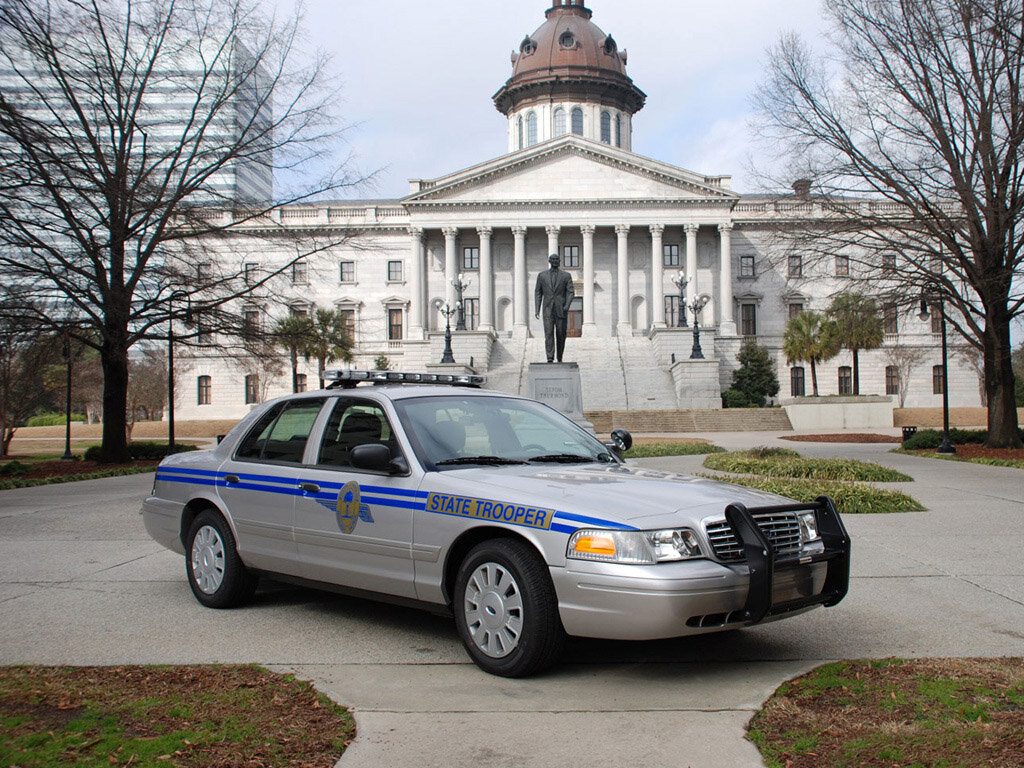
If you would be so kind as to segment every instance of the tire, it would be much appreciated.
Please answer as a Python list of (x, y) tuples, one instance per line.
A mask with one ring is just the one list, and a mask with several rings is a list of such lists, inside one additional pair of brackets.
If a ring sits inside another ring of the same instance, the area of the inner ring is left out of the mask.
[(564, 647), (566, 635), (559, 618), (557, 600), (547, 567), (536, 551), (526, 543), (513, 539), (494, 539), (480, 543), (469, 552), (461, 564), (455, 580), (454, 610), (458, 632), (467, 651), (476, 664), (486, 672), (503, 677), (524, 677), (544, 670), (558, 660)]
[(241, 605), (251, 600), (257, 587), (258, 575), (250, 571), (239, 558), (231, 530), (222, 517), (214, 511), (206, 510), (198, 514), (190, 527), (186, 542), (186, 568), (189, 585), (196, 599), (205, 606), (212, 608), (228, 608)]

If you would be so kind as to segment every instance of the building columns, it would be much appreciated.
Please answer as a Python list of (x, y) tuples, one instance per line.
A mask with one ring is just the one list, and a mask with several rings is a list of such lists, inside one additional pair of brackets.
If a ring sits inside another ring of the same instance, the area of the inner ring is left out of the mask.
[(583, 326), (582, 333), (587, 336), (592, 335), (596, 332), (596, 323), (594, 313), (595, 283), (594, 242), (595, 225), (585, 224), (580, 226), (583, 243), (582, 251), (583, 267)]
[(628, 237), (631, 225), (621, 224), (615, 227), (617, 239), (617, 329), (621, 336), (625, 331), (631, 333), (631, 325), (629, 315), (628, 268)]
[(545, 262), (551, 254), (558, 254), (560, 257), (559, 248), (559, 241), (560, 225), (550, 225), (546, 227), (546, 231), (548, 239), (548, 252), (546, 255)]
[(485, 331), (494, 331), (494, 306), (493, 273), (491, 250), (492, 227), (482, 226), (477, 228), (480, 241), (479, 271), (480, 321), (479, 329)]
[(735, 336), (737, 332), (734, 316), (733, 288), (732, 279), (731, 232), (734, 225), (730, 223), (719, 224), (720, 242), (720, 309), (719, 333), (724, 336)]
[(526, 236), (527, 228), (523, 226), (515, 226), (511, 228), (514, 238), (513, 298), (513, 321), (514, 328), (528, 328), (528, 302), (526, 260)]
[(652, 241), (651, 257), (652, 269), (651, 306), (652, 328), (665, 328), (665, 302), (663, 292), (664, 270), (663, 247), (663, 238), (664, 224), (650, 224), (650, 229)]
[(411, 240), (410, 265), (409, 338), (413, 340), (423, 339), (424, 334), (424, 306), (423, 302), (424, 288), (424, 233), (422, 228), (410, 227), (409, 231)]
[(445, 240), (445, 300), (450, 307), (454, 308), (456, 303), (456, 292), (453, 284), (458, 274), (457, 245), (458, 228), (447, 227), (442, 229)]
[(685, 275), (687, 279), (686, 294), (686, 304), (691, 306), (697, 293), (697, 238), (698, 224), (684, 224), (686, 253), (686, 271)]

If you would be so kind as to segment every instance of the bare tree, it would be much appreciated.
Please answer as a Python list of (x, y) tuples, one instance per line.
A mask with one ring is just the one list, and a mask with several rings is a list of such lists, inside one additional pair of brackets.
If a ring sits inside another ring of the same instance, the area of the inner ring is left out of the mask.
[(167, 361), (163, 349), (150, 345), (144, 348), (140, 355), (133, 356), (129, 368), (128, 405), (128, 432), (129, 440), (136, 421), (141, 417), (145, 420), (154, 420), (163, 412), (167, 397)]
[(789, 172), (814, 180), (813, 194), (804, 195), (808, 210), (817, 210), (813, 228), (794, 221), (790, 233), (801, 252), (831, 259), (838, 253), (849, 254), (853, 276), (891, 293), (891, 299), (910, 305), (924, 292), (945, 302), (949, 320), (964, 337), (984, 352), (984, 378), (988, 401), (989, 447), (1020, 447), (1011, 363), (1010, 324), (1024, 310), (1024, 229), (1020, 221), (1024, 200), (1024, 166), (1021, 162), (1024, 139), (1024, 13), (1021, 0), (932, 0), (925, 2), (866, 0), (824, 0), (831, 28), (826, 55), (816, 56), (796, 37), (786, 36), (770, 52), (769, 73), (756, 96), (764, 122), (760, 132)]
[(60, 342), (51, 337), (40, 337), (34, 325), (0, 317), (0, 457), (6, 457), (17, 428), (41, 406), (49, 401), (49, 395), (39, 383), (50, 361), (59, 355)]
[(900, 408), (904, 407), (909, 388), (910, 379), (913, 371), (926, 357), (926, 352), (923, 348), (909, 346), (897, 343), (883, 347), (883, 351), (886, 361), (896, 369), (897, 387)]
[[(210, 327), (232, 324), (230, 307), (306, 255), (330, 245), (290, 234), (272, 214), (274, 206), (308, 199), (355, 183), (347, 160), (334, 160), (340, 124), (335, 117), (336, 91), (322, 55), (308, 55), (299, 37), (299, 17), (281, 21), (264, 16), (252, 0), (10, 0), (0, 2), (0, 178), (0, 282), (14, 299), (32, 296), (39, 311), (31, 318), (43, 328), (73, 320), (81, 330), (79, 338), (99, 351), (104, 376), (103, 451), (108, 460), (127, 460), (126, 418), (129, 349), (141, 340), (166, 337), (168, 323), (192, 311)], [(284, 258), (253, 281), (241, 264), (209, 256), (224, 251), (224, 235), (247, 226), (250, 239), (265, 238)]]
[(973, 371), (977, 378), (980, 400), (983, 407), (987, 407), (987, 392), (984, 385), (984, 356), (983, 351), (970, 344), (958, 344), (952, 350), (957, 358), (963, 362)]

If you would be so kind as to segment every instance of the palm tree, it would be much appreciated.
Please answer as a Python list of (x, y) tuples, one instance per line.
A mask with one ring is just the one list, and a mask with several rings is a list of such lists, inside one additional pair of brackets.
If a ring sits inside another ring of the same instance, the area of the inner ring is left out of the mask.
[(787, 322), (783, 339), (783, 351), (790, 365), (803, 361), (809, 362), (811, 367), (813, 395), (818, 397), (818, 389), (815, 364), (833, 358), (838, 352), (839, 348), (835, 330), (835, 323), (819, 313), (812, 311), (803, 311), (793, 317)]
[(314, 321), (307, 316), (293, 313), (285, 317), (279, 318), (272, 333), (275, 342), (288, 352), (292, 371), (292, 392), (298, 392), (298, 375), (297, 368), (299, 355), (310, 357), (308, 350), (314, 334)]
[(304, 351), (308, 356), (317, 360), (320, 388), (324, 387), (324, 371), (328, 360), (351, 360), (351, 338), (345, 323), (345, 316), (340, 310), (316, 309), (315, 318), (312, 323), (312, 332)]
[(881, 346), (883, 339), (883, 325), (875, 300), (860, 293), (846, 293), (835, 297), (827, 311), (827, 317), (835, 323), (836, 340), (840, 346), (851, 350), (853, 358), (853, 395), (859, 395), (859, 350), (867, 350), (876, 349)]

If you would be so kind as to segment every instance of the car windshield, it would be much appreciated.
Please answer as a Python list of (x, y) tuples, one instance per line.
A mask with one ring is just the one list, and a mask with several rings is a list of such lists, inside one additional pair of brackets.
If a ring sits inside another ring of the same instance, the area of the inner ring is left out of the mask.
[(393, 402), (417, 453), (428, 468), (442, 470), (478, 465), (499, 466), (527, 463), (580, 463), (616, 461), (606, 446), (563, 415), (534, 401), (512, 398), (464, 395), (402, 399)]

